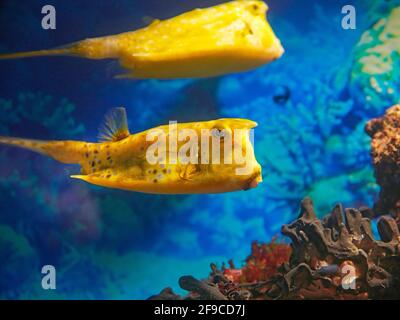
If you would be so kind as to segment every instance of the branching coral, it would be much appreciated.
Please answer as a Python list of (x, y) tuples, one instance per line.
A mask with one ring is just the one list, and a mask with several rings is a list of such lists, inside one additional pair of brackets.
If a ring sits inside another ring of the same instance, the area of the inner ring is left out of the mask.
[[(400, 259), (399, 250), (399, 230), (393, 218), (383, 216), (378, 222), (378, 228), (381, 240), (375, 240), (372, 232), (370, 218), (372, 210), (365, 208), (343, 210), (341, 205), (336, 205), (331, 214), (325, 217), (322, 221), (317, 219), (311, 200), (307, 198), (302, 201), (300, 215), (298, 219), (291, 223), (283, 226), (282, 232), (292, 240), (293, 254), (288, 265), (284, 267), (285, 271), (271, 282), (272, 285), (265, 295), (275, 298), (328, 298), (337, 299), (350, 298), (354, 299), (363, 298), (399, 298), (400, 272), (399, 263)], [(354, 287), (349, 286), (354, 282)]]
[[(241, 278), (236, 276), (232, 277), (232, 272), (220, 271), (213, 264), (210, 277), (202, 282), (189, 276), (181, 277), (180, 282), (181, 287), (191, 292), (185, 299), (268, 299), (366, 299), (370, 298), (381, 299), (400, 299), (400, 253), (399, 249), (400, 233), (395, 220), (387, 216), (381, 217), (378, 222), (378, 230), (382, 240), (375, 240), (371, 228), (371, 222), (369, 218), (372, 214), (370, 209), (366, 208), (354, 209), (345, 209), (340, 205), (336, 205), (332, 212), (321, 220), (317, 218), (311, 199), (307, 198), (301, 202), (301, 211), (298, 219), (282, 227), (282, 233), (291, 239), (292, 254), (288, 260), (282, 259), (280, 267), (262, 281), (262, 276), (257, 282), (244, 283)], [(275, 247), (276, 255), (280, 253), (279, 247)], [(245, 266), (241, 273), (247, 271)]]

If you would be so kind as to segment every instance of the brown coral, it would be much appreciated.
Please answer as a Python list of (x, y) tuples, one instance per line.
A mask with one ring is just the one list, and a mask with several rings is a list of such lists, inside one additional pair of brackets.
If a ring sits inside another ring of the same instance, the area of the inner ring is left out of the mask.
[(380, 118), (374, 119), (368, 122), (366, 126), (366, 131), (372, 139), (371, 144), (371, 152), (375, 169), (375, 174), (377, 182), (381, 188), (379, 200), (374, 206), (374, 210), (377, 215), (386, 214), (390, 214), (396, 218), (399, 223), (400, 217), (400, 105), (395, 105), (386, 111), (385, 115)]
[[(397, 225), (393, 218), (386, 216), (381, 217), (378, 221), (378, 230), (382, 240), (375, 240), (372, 233), (369, 210), (343, 209), (341, 205), (337, 205), (330, 214), (322, 220), (317, 219), (311, 200), (307, 198), (302, 201), (300, 217), (292, 223), (282, 227), (282, 233), (290, 237), (292, 241), (293, 251), (290, 262), (286, 267), (286, 272), (277, 275), (275, 279), (270, 283), (266, 294), (272, 298), (311, 299), (355, 299), (378, 298), (400, 298), (400, 264), (399, 245), (400, 237)], [(346, 280), (354, 281), (355, 287), (353, 288), (346, 286)], [(351, 268), (354, 272), (353, 280), (349, 275)]]
[[(240, 273), (241, 277), (232, 278), (227, 270), (241, 270), (232, 268), (220, 271), (213, 263), (211, 267), (212, 271), (208, 279), (201, 281), (189, 276), (182, 277), (179, 282), (182, 288), (191, 292), (185, 299), (227, 299), (231, 300), (250, 299), (400, 299), (400, 233), (395, 220), (389, 216), (381, 216), (378, 221), (378, 229), (381, 240), (374, 240), (370, 220), (371, 210), (366, 208), (356, 209), (343, 209), (341, 205), (335, 206), (331, 213), (321, 220), (317, 218), (311, 199), (305, 198), (301, 204), (300, 216), (293, 222), (282, 227), (282, 233), (291, 239), (292, 253), (289, 260), (276, 269), (274, 274), (263, 280), (258, 279), (254, 282), (243, 282), (243, 272), (248, 266), (244, 267)], [(253, 251), (260, 252), (260, 246), (253, 243)]]

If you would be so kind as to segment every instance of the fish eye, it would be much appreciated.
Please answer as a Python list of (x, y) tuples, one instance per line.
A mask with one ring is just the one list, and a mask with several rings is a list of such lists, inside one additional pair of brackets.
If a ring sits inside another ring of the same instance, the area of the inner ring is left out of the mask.
[(251, 11), (252, 9), (253, 13), (258, 13), (260, 8), (258, 4), (252, 4), (251, 7)]

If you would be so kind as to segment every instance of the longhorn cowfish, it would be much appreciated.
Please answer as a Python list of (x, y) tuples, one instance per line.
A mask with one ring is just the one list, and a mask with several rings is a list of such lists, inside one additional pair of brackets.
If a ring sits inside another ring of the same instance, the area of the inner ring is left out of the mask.
[[(70, 177), (83, 180), (89, 183), (105, 187), (157, 194), (177, 194), (220, 193), (254, 188), (262, 181), (261, 168), (255, 157), (250, 132), (257, 124), (251, 120), (231, 118), (201, 122), (183, 123), (165, 125), (130, 135), (127, 124), (125, 108), (114, 108), (106, 118), (100, 134), (102, 140), (97, 143), (78, 141), (44, 141), (5, 137), (0, 137), (0, 143), (28, 149), (50, 157), (62, 163), (81, 165), (81, 173)], [(193, 134), (203, 138), (205, 132), (210, 132), (208, 143), (199, 138), (193, 140)], [(217, 150), (217, 159), (211, 158)], [(161, 149), (162, 141), (166, 147)]]
[(62, 48), (9, 54), (0, 54), (0, 59), (8, 59), (55, 55), (67, 55), (93, 59), (118, 59), (123, 68), (128, 69), (127, 73), (118, 77), (143, 79), (150, 78), (164, 79), (183, 78), (198, 78), (215, 76), (245, 71), (256, 68), (279, 58), (284, 51), (279, 40), (275, 35), (266, 18), (267, 6), (263, 1), (243, 0), (238, 0), (208, 8), (197, 9), (163, 21), (155, 20), (149, 26), (135, 31), (103, 37), (87, 39)]

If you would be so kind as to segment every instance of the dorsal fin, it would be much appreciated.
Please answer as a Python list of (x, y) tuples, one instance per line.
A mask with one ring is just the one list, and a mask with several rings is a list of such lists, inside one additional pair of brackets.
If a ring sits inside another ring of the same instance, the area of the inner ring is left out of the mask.
[(142, 19), (144, 23), (148, 26), (150, 26), (158, 23), (162, 20), (152, 17), (148, 16), (144, 16)]
[(118, 108), (114, 108), (109, 111), (105, 116), (104, 121), (99, 130), (99, 141), (119, 141), (129, 136), (130, 134), (128, 127), (126, 112), (125, 108), (120, 107)]

